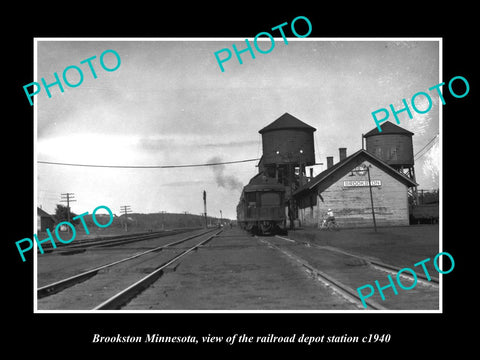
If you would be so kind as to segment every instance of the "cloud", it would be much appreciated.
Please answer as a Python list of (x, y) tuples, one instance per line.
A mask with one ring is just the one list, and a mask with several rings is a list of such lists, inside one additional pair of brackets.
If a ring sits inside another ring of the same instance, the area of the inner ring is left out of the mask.
[(172, 147), (174, 147), (178, 146), (174, 139), (163, 138), (159, 139), (149, 138), (142, 138), (138, 140), (137, 145), (140, 149), (151, 152), (163, 151), (172, 149)]
[(166, 183), (160, 185), (160, 186), (169, 187), (175, 187), (194, 186), (199, 185), (208, 184), (208, 182), (203, 180), (189, 180), (185, 181), (181, 181)]
[(243, 141), (233, 141), (225, 143), (207, 143), (200, 145), (203, 147), (209, 148), (216, 147), (221, 147), (219, 148), (228, 147), (240, 147), (245, 146), (258, 145), (259, 141), (260, 140), (247, 140)]

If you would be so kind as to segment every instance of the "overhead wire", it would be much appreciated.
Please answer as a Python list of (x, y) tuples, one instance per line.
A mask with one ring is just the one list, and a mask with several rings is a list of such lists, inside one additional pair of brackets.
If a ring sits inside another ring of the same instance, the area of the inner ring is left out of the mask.
[(429, 150), (438, 142), (436, 142), (432, 144), (426, 151), (416, 158), (415, 159), (415, 160), (419, 160), (420, 159), (429, 152), (427, 151)]
[[(430, 146), (429, 145), (434, 141), (434, 140), (438, 140), (438, 138), (439, 134), (436, 134), (425, 146), (416, 153), (415, 152), (414, 159), (417, 160), (419, 159), (426, 154), (435, 143), (434, 143)], [(421, 155), (418, 155), (425, 149), (426, 149)], [(427, 146), (429, 146), (428, 148), (428, 149), (425, 148), (427, 148)]]
[(225, 165), (230, 164), (250, 162), (259, 160), (259, 157), (254, 159), (249, 159), (233, 161), (220, 162), (210, 163), (196, 164), (174, 165), (107, 165), (87, 164), (69, 163), (59, 162), (41, 161), (37, 161), (37, 163), (44, 164), (53, 165), (70, 166), (85, 167), (108, 168), (135, 168), (133, 169), (142, 168), (176, 168), (199, 167), (206, 166)]

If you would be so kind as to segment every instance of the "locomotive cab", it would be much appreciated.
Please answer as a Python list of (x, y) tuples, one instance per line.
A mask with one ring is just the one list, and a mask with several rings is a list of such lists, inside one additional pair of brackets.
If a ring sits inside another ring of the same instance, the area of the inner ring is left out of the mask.
[(258, 181), (254, 181), (244, 187), (240, 201), (237, 210), (237, 217), (242, 227), (243, 228), (253, 233), (264, 234), (284, 233), (286, 220), (285, 211), (285, 187), (277, 182), (273, 179), (262, 176)]

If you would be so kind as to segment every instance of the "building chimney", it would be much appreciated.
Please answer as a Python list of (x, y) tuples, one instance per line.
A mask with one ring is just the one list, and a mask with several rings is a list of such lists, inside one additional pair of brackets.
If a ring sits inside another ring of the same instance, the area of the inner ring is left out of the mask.
[(327, 169), (333, 166), (333, 156), (330, 156), (326, 158), (327, 160)]
[(347, 149), (345, 148), (339, 148), (339, 154), (340, 160), (338, 161), (340, 161), (344, 160), (347, 156), (346, 153)]

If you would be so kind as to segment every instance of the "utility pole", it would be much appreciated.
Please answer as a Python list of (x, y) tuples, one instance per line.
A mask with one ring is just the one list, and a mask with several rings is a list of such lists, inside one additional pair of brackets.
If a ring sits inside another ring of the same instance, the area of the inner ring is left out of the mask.
[[(66, 202), (67, 204), (67, 220), (70, 224), (70, 202), (74, 202), (76, 201), (74, 198), (74, 193), (62, 193), (60, 202)], [(67, 231), (70, 232), (70, 227), (67, 227)]]
[(204, 209), (205, 221), (205, 228), (209, 227), (208, 226), (207, 219), (207, 214), (206, 197), (206, 192), (204, 189), (203, 194)]
[(125, 216), (125, 230), (127, 233), (128, 229), (128, 213), (130, 213), (132, 212), (130, 207), (129, 205), (125, 205), (120, 207), (121, 212), (123, 212)]
[(376, 221), (374, 207), (372, 190), (370, 174), (369, 168), (370, 170), (370, 165), (368, 166), (367, 167), (368, 180), (369, 186), (370, 196), (372, 212), (374, 228), (374, 231), (377, 232)]

